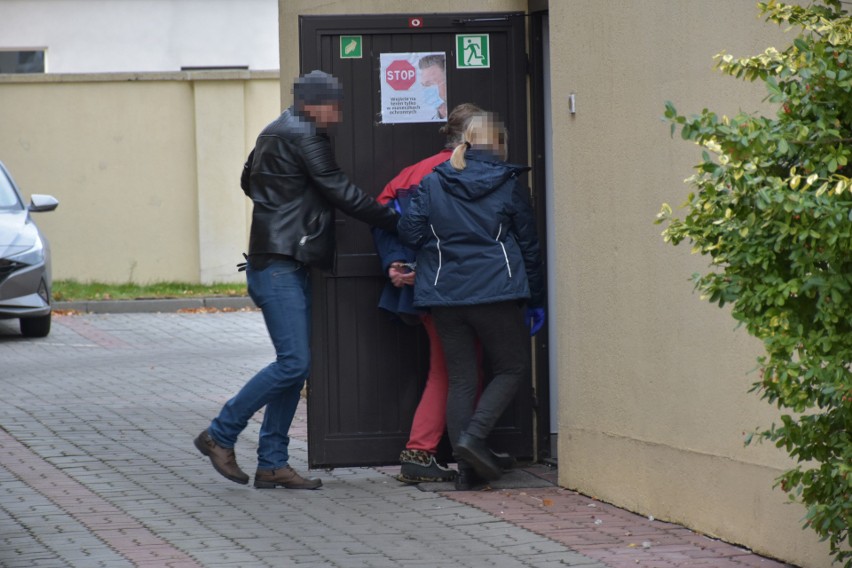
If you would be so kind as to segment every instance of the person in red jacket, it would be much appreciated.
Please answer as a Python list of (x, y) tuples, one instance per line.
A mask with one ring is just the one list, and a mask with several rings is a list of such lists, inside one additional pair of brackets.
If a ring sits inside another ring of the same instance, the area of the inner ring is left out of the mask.
[[(399, 479), (407, 483), (451, 481), (456, 479), (456, 471), (438, 463), (435, 456), (446, 426), (446, 408), (448, 388), (448, 377), (443, 350), (430, 314), (413, 308), (414, 261), (415, 253), (401, 244), (396, 235), (374, 227), (373, 232), (376, 247), (389, 280), (380, 299), (379, 307), (392, 313), (406, 323), (423, 325), (427, 333), (430, 347), (429, 370), (425, 387), (412, 422), (409, 440), (400, 455), (401, 469)], [(474, 104), (464, 103), (454, 107), (441, 130), (447, 137), (446, 147), (436, 154), (405, 168), (385, 186), (377, 201), (402, 213), (419, 186), (421, 179), (432, 172), (434, 168), (451, 157), (452, 151), (460, 142), (471, 118), (484, 111)], [(468, 489), (479, 480), (466, 479), (457, 481), (458, 489)], [(498, 455), (500, 462), (508, 466), (511, 458), (505, 455)]]

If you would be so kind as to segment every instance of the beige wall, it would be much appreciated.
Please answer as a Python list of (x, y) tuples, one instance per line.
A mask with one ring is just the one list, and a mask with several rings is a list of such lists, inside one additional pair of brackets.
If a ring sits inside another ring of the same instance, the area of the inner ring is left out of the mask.
[(52, 244), (54, 277), (113, 282), (150, 282), (166, 280), (207, 283), (241, 280), (234, 268), (246, 246), (249, 203), (239, 188), (239, 172), (259, 130), (280, 112), (278, 72), (223, 71), (158, 74), (132, 74), (0, 76), (0, 125), (0, 156), (25, 194), (49, 193), (61, 201), (57, 211), (35, 217)]
[[(562, 323), (556, 341), (560, 394), (559, 483), (655, 518), (671, 520), (804, 566), (828, 566), (826, 547), (818, 545), (812, 533), (801, 530), (803, 507), (785, 504), (784, 494), (771, 489), (775, 477), (789, 464), (783, 452), (769, 445), (743, 446), (744, 433), (771, 424), (773, 409), (746, 390), (758, 377), (752, 372), (761, 346), (736, 327), (728, 312), (701, 301), (688, 280), (691, 273), (706, 270), (707, 259), (691, 256), (688, 243), (675, 248), (661, 242), (661, 227), (652, 223), (662, 201), (680, 206), (689, 191), (684, 182), (701, 156), (695, 146), (669, 134), (669, 124), (661, 122), (666, 99), (686, 114), (698, 113), (705, 106), (722, 114), (761, 109), (764, 88), (726, 77), (713, 70), (713, 55), (724, 49), (737, 55), (752, 55), (788, 41), (777, 28), (758, 19), (754, 2), (658, 0), (651, 2), (550, 1), (555, 196), (553, 204), (556, 210), (555, 247), (561, 252), (555, 269), (560, 286), (555, 292), (558, 321)], [(567, 114), (567, 92), (576, 91), (576, 116)]]
[[(560, 252), (553, 270), (559, 284), (552, 293), (559, 330), (551, 340), (557, 362), (552, 371), (559, 383), (559, 484), (649, 516), (676, 522), (806, 567), (829, 566), (827, 547), (801, 528), (803, 507), (785, 504), (785, 495), (772, 489), (773, 479), (791, 464), (782, 452), (769, 445), (743, 446), (745, 432), (768, 426), (776, 415), (770, 407), (748, 391), (761, 345), (736, 327), (727, 310), (704, 303), (692, 291), (689, 275), (706, 268), (707, 260), (690, 255), (688, 244), (677, 248), (664, 244), (653, 221), (661, 203), (682, 204), (689, 190), (683, 183), (700, 156), (694, 145), (669, 136), (669, 125), (661, 121), (665, 100), (672, 100), (683, 113), (696, 113), (706, 106), (723, 113), (760, 109), (764, 93), (759, 85), (744, 84), (713, 71), (713, 55), (724, 49), (737, 55), (751, 55), (790, 39), (757, 17), (756, 2), (737, 0), (698, 1), (656, 0), (652, 2), (583, 0), (537, 0), (529, 5), (549, 4), (554, 185), (555, 237), (549, 246)], [(298, 73), (298, 15), (422, 12), (422, 2), (279, 0), (281, 29), (281, 70), (284, 84)], [(429, 3), (429, 12), (525, 10), (528, 2), (465, 1)], [(576, 92), (577, 115), (568, 115), (567, 94)]]

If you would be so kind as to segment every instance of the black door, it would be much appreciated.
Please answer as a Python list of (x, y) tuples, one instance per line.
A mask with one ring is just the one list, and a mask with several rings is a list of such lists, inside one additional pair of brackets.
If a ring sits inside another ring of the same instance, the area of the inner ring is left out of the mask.
[[(527, 164), (527, 131), (525, 23), (523, 14), (477, 14), (431, 15), (416, 19), (408, 15), (357, 16), (303, 16), (300, 20), (300, 66), (303, 73), (318, 68), (339, 77), (345, 88), (344, 121), (334, 133), (335, 150), (340, 166), (358, 186), (375, 196), (403, 168), (437, 152), (445, 143), (437, 122), (382, 124), (380, 54), (442, 52), (446, 54), (447, 108), (467, 101), (500, 114), (510, 132), (510, 161)], [(313, 363), (308, 402), (309, 460), (311, 467), (395, 464), (407, 440), (410, 425), (428, 370), (428, 345), (423, 329), (393, 322), (376, 306), (385, 281), (368, 226), (337, 212), (337, 258), (333, 271), (313, 271)], [(513, 406), (503, 416), (490, 440), (491, 446), (521, 458), (533, 458), (533, 398), (531, 385), (525, 385)], [(486, 35), (490, 59), (488, 67), (462, 68), (456, 67), (456, 42), (465, 34)], [(340, 38), (345, 37), (346, 54), (362, 57), (342, 58)]]

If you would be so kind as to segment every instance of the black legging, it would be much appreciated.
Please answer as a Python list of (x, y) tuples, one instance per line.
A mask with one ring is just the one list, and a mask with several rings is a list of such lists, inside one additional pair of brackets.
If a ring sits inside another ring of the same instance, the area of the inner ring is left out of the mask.
[[(433, 307), (431, 311), (442, 343), (449, 377), (449, 390), (447, 404), (447, 429), (454, 448), (462, 431), (485, 440), (502, 414), (512, 401), (522, 381), (529, 380), (531, 374), (530, 335), (524, 319), (524, 307), (515, 301), (497, 303), (447, 307)], [(494, 376), (476, 403), (478, 381), (477, 338)]]

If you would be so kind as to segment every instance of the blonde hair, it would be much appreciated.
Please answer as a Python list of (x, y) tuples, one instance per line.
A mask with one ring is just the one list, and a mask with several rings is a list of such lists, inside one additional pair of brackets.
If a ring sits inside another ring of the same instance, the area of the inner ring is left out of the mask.
[(450, 162), (453, 168), (460, 171), (466, 168), (466, 161), (464, 155), (467, 149), (474, 147), (488, 150), (502, 160), (507, 159), (508, 145), (508, 135), (504, 125), (495, 114), (488, 112), (482, 112), (471, 117), (464, 132), (461, 143), (456, 146), (452, 154)]

